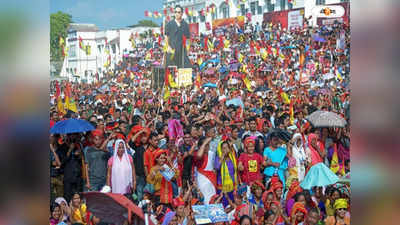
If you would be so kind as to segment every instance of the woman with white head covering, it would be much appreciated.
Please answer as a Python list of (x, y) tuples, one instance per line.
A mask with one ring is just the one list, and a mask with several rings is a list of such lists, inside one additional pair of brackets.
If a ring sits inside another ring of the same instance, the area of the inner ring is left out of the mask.
[(118, 139), (115, 143), (113, 157), (110, 158), (108, 162), (107, 185), (111, 187), (111, 192), (114, 193), (123, 194), (130, 193), (132, 187), (132, 191), (135, 191), (136, 185), (136, 180), (135, 169), (132, 158), (127, 152), (127, 148), (125, 143), (122, 139)]
[(306, 156), (307, 157), (304, 147), (304, 144), (301, 133), (297, 133), (293, 135), (292, 142), (293, 142), (292, 149), (292, 160), (288, 160), (293, 162), (291, 164), (289, 161), (289, 172), (290, 176), (293, 176), (293, 178), (297, 178), (300, 183), (304, 178), (305, 176), (305, 170), (307, 162)]
[(59, 197), (55, 199), (55, 203), (56, 203), (60, 206), (61, 212), (60, 222), (61, 221), (67, 221), (68, 219), (68, 214), (70, 214), (70, 209), (68, 205), (66, 200), (62, 197)]

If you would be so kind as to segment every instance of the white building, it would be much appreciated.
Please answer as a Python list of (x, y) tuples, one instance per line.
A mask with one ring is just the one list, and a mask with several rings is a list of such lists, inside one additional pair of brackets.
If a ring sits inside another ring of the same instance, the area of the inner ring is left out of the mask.
[[(68, 49), (68, 53), (64, 60), (61, 76), (82, 81), (92, 82), (97, 72), (100, 78), (107, 69), (113, 69), (114, 64), (119, 62), (122, 60), (124, 52), (132, 50), (132, 45), (129, 40), (132, 34), (140, 34), (152, 30), (153, 33), (160, 33), (160, 28), (156, 27), (140, 27), (116, 29), (99, 31), (95, 24), (80, 24), (72, 23), (68, 29), (68, 35), (66, 41), (66, 46)], [(90, 51), (87, 55), (85, 50), (80, 48), (79, 43), (80, 38), (82, 41), (83, 46), (90, 45)], [(107, 59), (110, 59), (110, 66), (106, 67)], [(136, 42), (140, 42), (137, 39)]]
[[(248, 13), (252, 13), (251, 21), (252, 25), (257, 23), (262, 24), (264, 13), (301, 8), (305, 8), (305, 17), (310, 17), (312, 8), (317, 5), (332, 4), (343, 2), (347, 2), (350, 0), (245, 0), (247, 1), (238, 0), (164, 0), (163, 7), (168, 9), (171, 7), (173, 8), (177, 5), (183, 6), (184, 12), (186, 8), (193, 12), (193, 16), (184, 15), (185, 20), (189, 23), (199, 23), (199, 33), (207, 33), (205, 22), (209, 22), (212, 26), (212, 21), (216, 19), (231, 18), (231, 17), (244, 16)], [(213, 5), (215, 6), (215, 14), (210, 13), (206, 16), (201, 16), (201, 10)], [(169, 9), (167, 11), (169, 16), (173, 16)], [(313, 24), (316, 24), (316, 18), (313, 19), (315, 20)]]

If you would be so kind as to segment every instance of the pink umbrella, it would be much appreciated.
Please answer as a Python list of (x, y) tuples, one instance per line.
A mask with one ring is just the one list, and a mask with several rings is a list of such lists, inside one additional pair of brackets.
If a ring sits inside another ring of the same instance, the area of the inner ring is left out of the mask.
[[(101, 219), (101, 221), (108, 223), (112, 223), (116, 225), (123, 225), (124, 221), (128, 219), (129, 224), (145, 224), (145, 218), (142, 209), (136, 205), (126, 197), (124, 195), (111, 193), (93, 192), (85, 192), (83, 194), (86, 199), (87, 208), (92, 214)], [(148, 224), (153, 225), (150, 219)]]

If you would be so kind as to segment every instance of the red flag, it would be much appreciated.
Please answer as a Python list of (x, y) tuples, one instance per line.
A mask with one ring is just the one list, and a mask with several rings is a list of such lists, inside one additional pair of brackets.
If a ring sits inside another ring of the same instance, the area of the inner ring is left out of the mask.
[(145, 17), (148, 17), (149, 16), (149, 12), (146, 10), (144, 13)]
[(175, 10), (171, 7), (169, 8), (171, 13), (175, 12), (173, 11)]
[(164, 77), (165, 81), (165, 86), (169, 86), (169, 70), (167, 67), (165, 70), (165, 79)]
[(205, 51), (208, 51), (208, 37), (207, 35), (204, 39), (204, 47)]
[(186, 36), (184, 35), (182, 35), (182, 40), (183, 48), (186, 48), (186, 41), (187, 43)]
[(250, 54), (255, 54), (254, 47), (254, 41), (250, 41)]
[(163, 11), (163, 12), (166, 17), (167, 13), (167, 11), (166, 7)]
[(158, 45), (161, 46), (161, 35), (159, 35), (158, 38)]
[(219, 37), (219, 48), (222, 49), (224, 48), (224, 39), (222, 35)]
[(189, 15), (189, 9), (187, 8), (185, 8), (185, 14), (188, 15)]
[(83, 48), (83, 41), (80, 35), (79, 38), (79, 46), (82, 50)]

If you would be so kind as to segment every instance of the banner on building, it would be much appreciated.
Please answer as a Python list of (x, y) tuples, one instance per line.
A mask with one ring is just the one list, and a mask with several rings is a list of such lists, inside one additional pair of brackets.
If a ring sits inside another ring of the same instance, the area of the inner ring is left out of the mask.
[(350, 6), (349, 2), (345, 2), (341, 3), (325, 5), (324, 5), (321, 10), (323, 10), (324, 14), (328, 14), (328, 16), (324, 15), (322, 17), (318, 17), (317, 20), (317, 25), (319, 26), (326, 25), (330, 25), (334, 23), (336, 21), (342, 23), (349, 24), (350, 14)]
[(280, 23), (282, 28), (288, 28), (288, 14), (289, 10), (284, 10), (286, 11), (280, 11), (264, 13), (263, 16), (263, 20), (268, 23), (276, 24)]
[(294, 11), (290, 11), (288, 14), (288, 30), (294, 29), (299, 27), (302, 28), (303, 26), (303, 17), (304, 13), (302, 13), (302, 10), (298, 10)]
[(179, 68), (178, 71), (178, 75), (176, 80), (178, 84), (179, 87), (185, 87), (191, 85), (192, 85), (192, 68)]
[(237, 24), (241, 27), (245, 26), (244, 25), (244, 20), (245, 22), (244, 16), (240, 16), (236, 17), (221, 19), (217, 19), (212, 21), (212, 27), (213, 31), (218, 28), (227, 26)]
[(198, 37), (199, 35), (199, 24), (197, 23), (192, 23), (190, 24), (189, 25), (189, 31), (191, 36), (194, 37)]

